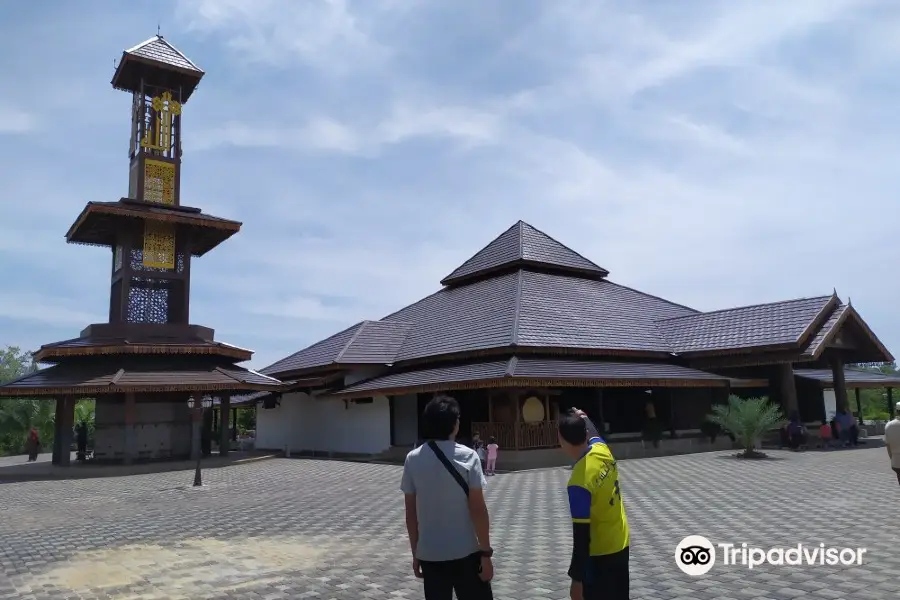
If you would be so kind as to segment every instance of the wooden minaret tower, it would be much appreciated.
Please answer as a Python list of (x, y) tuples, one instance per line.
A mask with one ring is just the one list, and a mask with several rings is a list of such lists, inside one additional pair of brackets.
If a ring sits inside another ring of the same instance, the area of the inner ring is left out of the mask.
[(197, 430), (199, 398), (217, 398), (222, 408), (221, 445), (227, 451), (230, 394), (259, 390), (272, 391), (281, 387), (278, 381), (235, 364), (251, 358), (252, 352), (214, 340), (214, 330), (189, 323), (191, 259), (203, 255), (240, 230), (239, 222), (208, 215), (182, 202), (181, 186), (182, 152), (182, 118), (204, 72), (159, 34), (123, 53), (111, 82), (114, 88), (131, 94), (128, 196), (113, 202), (89, 202), (66, 234), (67, 242), (106, 247), (111, 255), (108, 322), (88, 326), (77, 338), (46, 345), (34, 354), (37, 362), (54, 365), (0, 387), (0, 396), (43, 396), (56, 399), (57, 425), (54, 448), (54, 463), (68, 465), (75, 402), (80, 398), (97, 398), (94, 452), (98, 460), (114, 462), (186, 457), (200, 453)]

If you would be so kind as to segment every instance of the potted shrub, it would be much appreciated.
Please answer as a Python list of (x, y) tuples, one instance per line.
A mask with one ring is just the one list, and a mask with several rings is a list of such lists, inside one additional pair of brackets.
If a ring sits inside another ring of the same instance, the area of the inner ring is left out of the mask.
[(765, 454), (756, 450), (763, 436), (785, 419), (779, 407), (771, 403), (766, 397), (745, 399), (732, 395), (729, 399), (727, 404), (714, 406), (713, 411), (708, 417), (709, 421), (719, 426), (724, 431), (734, 436), (734, 440), (744, 449), (738, 456), (745, 458), (764, 458)]

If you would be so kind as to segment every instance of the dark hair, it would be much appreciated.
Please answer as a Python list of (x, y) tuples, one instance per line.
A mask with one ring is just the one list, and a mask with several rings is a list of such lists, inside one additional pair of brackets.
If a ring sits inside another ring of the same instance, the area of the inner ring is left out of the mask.
[(490, 436), (492, 437), (489, 437), (489, 444), (496, 444), (496, 440), (494, 436)]
[(453, 398), (446, 396), (438, 396), (429, 401), (423, 412), (423, 425), (426, 432), (426, 438), (441, 440), (449, 439), (460, 417), (460, 410), (458, 402)]
[(588, 438), (587, 426), (584, 419), (572, 409), (559, 416), (558, 425), (559, 435), (568, 443), (576, 446), (586, 443)]

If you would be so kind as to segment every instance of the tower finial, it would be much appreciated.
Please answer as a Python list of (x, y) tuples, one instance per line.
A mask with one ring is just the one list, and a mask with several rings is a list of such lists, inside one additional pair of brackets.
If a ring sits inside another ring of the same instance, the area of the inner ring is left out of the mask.
[(162, 37), (161, 34), (161, 25), (158, 21), (157, 33), (157, 37)]

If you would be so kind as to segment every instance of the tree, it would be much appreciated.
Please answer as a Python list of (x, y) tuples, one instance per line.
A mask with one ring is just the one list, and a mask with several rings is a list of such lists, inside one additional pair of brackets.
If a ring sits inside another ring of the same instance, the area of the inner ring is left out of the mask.
[(784, 417), (779, 407), (769, 401), (767, 397), (743, 399), (735, 395), (730, 395), (727, 404), (712, 406), (712, 413), (706, 418), (712, 423), (719, 426), (726, 432), (731, 433), (744, 450), (741, 456), (749, 458), (763, 456), (754, 449), (765, 434), (784, 421)]
[[(52, 445), (55, 417), (55, 402), (32, 398), (2, 398), (0, 402), (0, 455), (23, 453), (28, 432), (33, 428), (37, 429), (44, 447)], [(0, 383), (4, 383), (36, 371), (37, 367), (31, 354), (12, 345), (0, 351)]]

